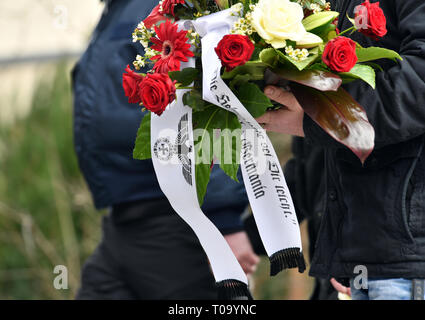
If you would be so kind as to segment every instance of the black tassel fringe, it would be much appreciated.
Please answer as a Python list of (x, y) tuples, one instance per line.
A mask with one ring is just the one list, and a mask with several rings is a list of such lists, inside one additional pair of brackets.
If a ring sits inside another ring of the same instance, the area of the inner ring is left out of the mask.
[(246, 284), (240, 281), (236, 280), (224, 280), (217, 283), (216, 284), (218, 288), (218, 296), (219, 300), (253, 300), (252, 296)]
[(306, 266), (303, 254), (300, 250), (300, 248), (289, 248), (277, 252), (273, 254), (270, 258), (270, 275), (273, 276), (277, 275), (281, 271), (285, 269), (294, 268), (298, 267), (299, 272), (302, 273), (306, 270)]

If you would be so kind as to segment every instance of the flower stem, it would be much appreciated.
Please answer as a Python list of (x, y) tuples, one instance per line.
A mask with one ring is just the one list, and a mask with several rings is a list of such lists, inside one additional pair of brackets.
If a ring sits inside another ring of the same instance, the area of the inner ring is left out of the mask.
[(350, 31), (354, 31), (357, 30), (355, 26), (352, 27), (347, 29), (339, 33), (338, 36), (341, 36), (346, 33)]

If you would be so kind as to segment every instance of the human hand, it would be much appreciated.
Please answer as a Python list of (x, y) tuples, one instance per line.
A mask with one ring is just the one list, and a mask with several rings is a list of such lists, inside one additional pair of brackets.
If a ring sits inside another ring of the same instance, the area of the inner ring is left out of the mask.
[(330, 281), (335, 290), (341, 294), (350, 296), (351, 298), (351, 289), (348, 287), (343, 286), (343, 285), (334, 278), (333, 277)]
[(227, 235), (226, 234), (225, 238), (233, 252), (238, 261), (247, 275), (249, 275), (255, 272), (260, 259), (254, 252), (246, 232), (242, 231), (231, 234)]
[(262, 116), (256, 119), (266, 131), (271, 131), (304, 137), (303, 125), (304, 111), (293, 94), (290, 92), (278, 87), (272, 86), (267, 86), (264, 91), (265, 95), (270, 99), (282, 104), (282, 108), (274, 111), (268, 111)]

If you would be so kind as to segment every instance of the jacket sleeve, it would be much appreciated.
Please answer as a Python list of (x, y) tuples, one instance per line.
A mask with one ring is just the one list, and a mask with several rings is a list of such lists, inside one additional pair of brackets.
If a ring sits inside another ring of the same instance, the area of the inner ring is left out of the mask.
[(237, 232), (244, 231), (244, 226), (243, 222), (241, 218), (242, 214), (244, 213), (245, 207), (243, 208), (231, 208), (223, 209), (219, 211), (211, 212), (206, 212), (205, 214), (220, 231), (224, 235), (232, 234)]
[[(398, 24), (401, 42), (399, 52), (404, 60), (393, 64), (383, 72), (376, 72), (376, 91), (364, 82), (357, 81), (344, 87), (365, 109), (370, 122), (375, 129), (376, 135), (375, 141), (376, 149), (389, 145), (409, 140), (425, 133), (425, 2), (421, 0), (395, 0), (391, 2), (399, 21), (389, 21), (389, 23)], [(316, 144), (321, 144), (327, 147), (343, 146), (337, 143), (310, 119), (306, 116), (304, 120), (304, 130), (307, 140)]]

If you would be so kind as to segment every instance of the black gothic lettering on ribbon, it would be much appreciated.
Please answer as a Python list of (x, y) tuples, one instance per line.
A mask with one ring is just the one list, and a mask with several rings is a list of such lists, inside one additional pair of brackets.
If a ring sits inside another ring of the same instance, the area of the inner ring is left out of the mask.
[(256, 162), (255, 164), (254, 160), (252, 152), (251, 154), (252, 148), (252, 144), (248, 141), (246, 139), (242, 139), (242, 157), (246, 171), (248, 175), (250, 185), (257, 200), (262, 197), (265, 196), (265, 192), (266, 186), (263, 185), (260, 179), (260, 175), (258, 174)]

